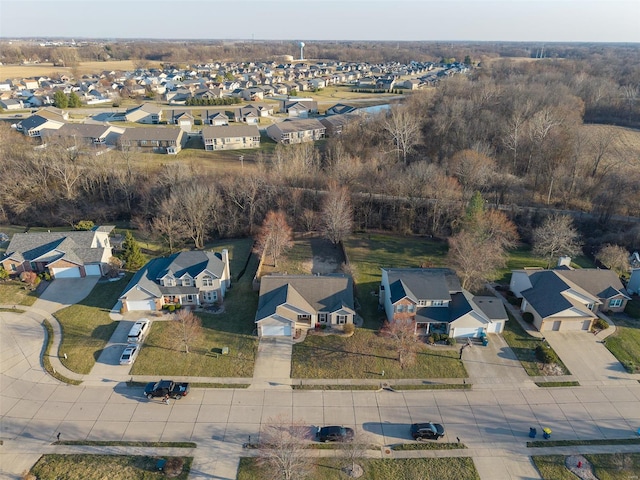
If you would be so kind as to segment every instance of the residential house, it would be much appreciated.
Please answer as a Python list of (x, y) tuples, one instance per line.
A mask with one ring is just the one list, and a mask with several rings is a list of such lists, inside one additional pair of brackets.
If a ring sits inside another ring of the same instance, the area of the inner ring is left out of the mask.
[(193, 308), (222, 301), (227, 290), (231, 284), (228, 250), (224, 249), (220, 253), (207, 251), (188, 251), (176, 253), (167, 257), (155, 258), (143, 266), (132, 278), (120, 297), (123, 311), (158, 311), (170, 305)]
[(318, 119), (321, 123), (326, 129), (326, 136), (329, 137), (339, 136), (343, 131), (347, 124), (353, 121), (361, 118), (358, 114), (344, 114), (342, 115), (334, 115)]
[(158, 127), (154, 128), (146, 127), (138, 127), (136, 128), (127, 128), (120, 138), (120, 147), (124, 149), (131, 149), (143, 151), (151, 151), (154, 153), (177, 154), (186, 144), (188, 137), (182, 129), (170, 127)]
[(19, 110), (24, 108), (24, 104), (21, 100), (13, 99), (7, 99), (3, 100), (0, 100), (0, 108), (11, 111), (12, 110)]
[(43, 142), (63, 142), (68, 146), (90, 146), (94, 147), (109, 146), (116, 146), (119, 141), (120, 137), (126, 129), (107, 124), (65, 124), (57, 130), (42, 130), (41, 135)]
[(490, 296), (475, 296), (462, 288), (455, 272), (446, 268), (413, 268), (387, 269), (383, 268), (379, 296), (379, 303), (385, 310), (387, 321), (391, 324), (398, 322), (410, 324), (417, 335), (429, 335), (433, 333), (445, 333), (454, 338), (480, 337), (487, 333), (502, 333), (508, 316), (500, 299)]
[(281, 100), (280, 107), (280, 112), (289, 114), (289, 117), (296, 118), (307, 118), (309, 115), (318, 113), (318, 105), (316, 101), (310, 100), (302, 100), (298, 101), (286, 100)]
[(202, 118), (204, 119), (203, 123), (214, 126), (221, 126), (229, 124), (229, 118), (225, 113), (221, 112), (216, 112), (210, 113), (207, 111), (205, 111), (205, 116)]
[(260, 133), (258, 129), (255, 125), (226, 125), (224, 126), (204, 126), (202, 130), (202, 135), (205, 147), (205, 150), (211, 151), (216, 150), (225, 150), (240, 149), (259, 148), (260, 144)]
[(337, 115), (351, 113), (355, 112), (357, 109), (356, 107), (339, 103), (328, 108), (325, 113), (327, 116), (332, 115)]
[(45, 232), (15, 233), (0, 263), (5, 270), (14, 276), (26, 271), (32, 271), (36, 273), (48, 272), (53, 278), (77, 278), (89, 276), (102, 276), (107, 272), (109, 259), (113, 256), (108, 234), (113, 230), (114, 226), (97, 226), (89, 231)]
[(32, 137), (40, 137), (44, 130), (56, 130), (62, 127), (64, 123), (60, 121), (49, 119), (37, 113), (17, 123), (16, 130), (22, 132), (24, 135)]
[(320, 325), (337, 325), (352, 324), (355, 316), (353, 290), (353, 283), (350, 276), (339, 274), (322, 276), (316, 275), (281, 275), (275, 274), (263, 276), (260, 280), (259, 302), (255, 320), (259, 337), (293, 336), (297, 330), (313, 328)]
[(178, 111), (172, 110), (169, 118), (168, 123), (179, 126), (183, 130), (186, 132), (190, 132), (194, 123), (194, 118), (190, 111)]
[(145, 103), (144, 104), (134, 107), (121, 114), (114, 114), (112, 121), (123, 121), (134, 122), (144, 124), (159, 124), (163, 119), (163, 113), (161, 108), (153, 104)]
[(616, 312), (623, 311), (630, 297), (626, 294), (618, 276), (613, 271), (601, 269), (577, 269), (563, 268), (548, 270), (536, 269), (513, 270), (510, 288), (517, 298), (522, 298), (521, 311), (532, 313), (534, 326), (540, 331), (561, 331), (590, 330), (599, 310)]
[(266, 128), (266, 132), (269, 137), (278, 143), (289, 144), (299, 143), (319, 140), (324, 137), (326, 128), (321, 122), (316, 119), (288, 119), (282, 122), (275, 123)]

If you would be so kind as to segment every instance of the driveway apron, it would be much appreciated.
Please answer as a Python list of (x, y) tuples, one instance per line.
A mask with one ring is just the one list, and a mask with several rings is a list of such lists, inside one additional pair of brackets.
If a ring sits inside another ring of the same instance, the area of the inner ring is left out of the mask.
[(262, 337), (259, 342), (258, 351), (255, 363), (253, 380), (250, 388), (262, 389), (265, 388), (290, 388), (291, 357), (292, 353), (292, 339), (287, 337)]

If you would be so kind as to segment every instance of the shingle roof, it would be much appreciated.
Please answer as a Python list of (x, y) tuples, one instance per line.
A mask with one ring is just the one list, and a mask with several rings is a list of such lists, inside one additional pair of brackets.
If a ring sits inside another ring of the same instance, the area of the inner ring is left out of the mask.
[(153, 140), (162, 141), (174, 141), (178, 144), (179, 138), (183, 131), (179, 128), (175, 127), (135, 127), (133, 128), (127, 128), (120, 139), (123, 141), (136, 141), (140, 140), (155, 141)]
[(317, 119), (288, 119), (282, 122), (274, 124), (269, 127), (276, 127), (283, 133), (289, 133), (302, 131), (317, 130), (325, 130), (325, 126)]
[(332, 312), (344, 307), (353, 310), (354, 306), (352, 280), (350, 276), (338, 274), (324, 276), (310, 275), (269, 275), (261, 277), (260, 288), (260, 297), (256, 317), (257, 322), (275, 313), (278, 306), (286, 303), (308, 312), (310, 308), (315, 312)]
[(394, 303), (406, 296), (415, 302), (422, 300), (450, 300), (451, 294), (463, 291), (456, 273), (450, 269), (444, 268), (431, 268), (427, 269), (417, 268), (400, 269), (383, 269), (387, 272), (391, 293), (391, 302)]
[(507, 320), (508, 318), (503, 302), (498, 298), (491, 296), (473, 296), (473, 301), (488, 318), (493, 321), (498, 320)]
[(253, 125), (225, 125), (223, 126), (204, 126), (202, 129), (202, 135), (204, 139), (209, 138), (223, 138), (246, 137), (261, 137), (257, 126)]
[[(175, 278), (181, 277), (188, 273), (192, 278), (207, 270), (219, 278), (223, 277), (225, 265), (220, 254), (213, 252), (197, 251), (177, 252), (167, 257), (162, 257), (151, 260), (140, 269), (133, 277), (125, 289), (121, 297), (125, 297), (130, 290), (137, 286), (158, 297), (164, 294), (185, 293), (197, 293), (197, 287), (164, 287), (159, 284), (159, 279), (167, 275), (171, 275)], [(189, 290), (181, 291), (185, 288)]]
[(623, 294), (624, 288), (617, 274), (613, 270), (599, 269), (577, 269), (573, 270), (564, 270), (556, 273), (561, 276), (574, 283), (593, 295), (601, 299), (609, 298), (619, 294)]

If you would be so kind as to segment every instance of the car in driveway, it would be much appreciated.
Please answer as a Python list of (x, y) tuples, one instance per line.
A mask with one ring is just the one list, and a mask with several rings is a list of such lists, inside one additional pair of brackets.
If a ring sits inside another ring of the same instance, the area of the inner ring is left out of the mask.
[(317, 429), (316, 436), (319, 442), (347, 442), (353, 440), (354, 436), (354, 431), (352, 428), (340, 426), (326, 426)]
[(129, 344), (124, 350), (120, 358), (120, 365), (129, 365), (133, 363), (138, 353), (139, 349), (139, 345)]
[(414, 440), (418, 440), (431, 439), (437, 440), (444, 436), (444, 428), (441, 424), (428, 422), (426, 423), (415, 423), (411, 425), (411, 435)]

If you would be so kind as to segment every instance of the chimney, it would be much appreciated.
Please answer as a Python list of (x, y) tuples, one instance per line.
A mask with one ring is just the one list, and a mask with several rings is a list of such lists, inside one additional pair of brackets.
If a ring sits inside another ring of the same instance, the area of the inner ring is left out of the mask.
[(223, 249), (221, 253), (223, 263), (224, 263), (227, 273), (228, 277), (225, 280), (226, 286), (229, 287), (231, 283), (231, 275), (229, 263), (229, 256), (228, 251), (227, 249)]

